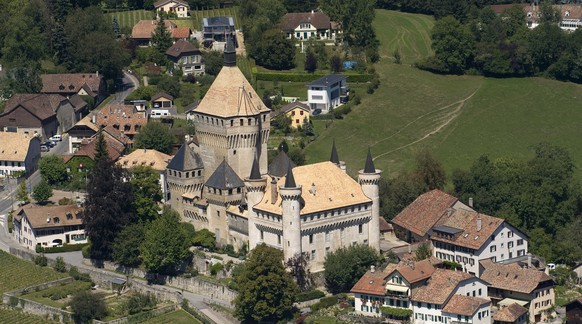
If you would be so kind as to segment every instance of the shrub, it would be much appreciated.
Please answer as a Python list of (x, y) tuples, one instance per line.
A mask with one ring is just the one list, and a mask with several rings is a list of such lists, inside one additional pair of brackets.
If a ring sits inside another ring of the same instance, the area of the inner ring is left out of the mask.
[(90, 253), (91, 249), (91, 245), (89, 244), (85, 245), (87, 246), (82, 247), (82, 250), (81, 248), (83, 258), (89, 259), (91, 255)]
[(224, 265), (221, 263), (215, 263), (210, 267), (210, 271), (212, 276), (216, 276), (216, 274), (224, 269)]
[(94, 319), (101, 319), (107, 315), (107, 308), (102, 296), (94, 294), (89, 291), (82, 291), (75, 294), (71, 300), (70, 305), (74, 313), (73, 318), (78, 322), (84, 323), (89, 322)]
[(35, 264), (43, 267), (46, 266), (47, 266), (48, 262), (47, 258), (45, 256), (41, 255), (42, 256), (36, 256), (34, 260)]
[[(262, 81), (273, 81), (296, 82), (310, 82), (325, 76), (328, 74), (308, 73), (297, 73), (275, 72), (257, 72), (255, 75), (256, 79)], [(364, 74), (350, 73), (341, 74), (346, 76), (348, 82), (369, 82), (374, 78), (374, 74)]]
[(323, 298), (317, 303), (311, 306), (311, 308), (312, 312), (316, 312), (321, 309), (330, 307), (338, 303), (338, 298), (335, 296), (329, 296), (331, 297), (327, 297)]
[(79, 272), (77, 267), (73, 266), (71, 266), (71, 267), (69, 270), (69, 275), (75, 279), (76, 280), (78, 280), (88, 282), (92, 282), (92, 280), (89, 274)]
[[(53, 253), (71, 252), (74, 251), (81, 251), (89, 244), (87, 243), (85, 244), (66, 244), (62, 246), (54, 247), (40, 247), (41, 250), (36, 252)], [(83, 256), (85, 257), (84, 253)]]
[(65, 197), (61, 199), (58, 202), (59, 205), (74, 205), (76, 204), (75, 200), (74, 200), (70, 198)]
[(153, 295), (149, 294), (136, 293), (136, 294), (130, 297), (127, 301), (124, 306), (128, 313), (128, 314), (132, 315), (144, 311), (149, 310), (155, 307), (157, 303), (157, 301)]
[(62, 273), (66, 272), (66, 265), (64, 261), (63, 257), (60, 256), (56, 258), (56, 262), (55, 263), (54, 268), (57, 272), (61, 272)]
[(310, 300), (312, 300), (324, 297), (325, 295), (326, 294), (319, 290), (312, 290), (307, 292), (299, 293), (297, 296), (297, 302), (302, 302)]

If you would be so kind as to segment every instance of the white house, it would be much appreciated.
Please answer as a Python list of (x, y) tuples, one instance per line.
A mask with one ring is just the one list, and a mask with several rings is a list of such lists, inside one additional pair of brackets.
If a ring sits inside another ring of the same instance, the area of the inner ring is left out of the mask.
[(345, 76), (330, 74), (332, 75), (325, 76), (308, 84), (308, 101), (312, 115), (322, 114), (326, 114), (335, 108), (339, 107), (347, 101), (347, 97), (349, 93)]
[(289, 39), (293, 38), (301, 40), (316, 39), (320, 39), (324, 40), (331, 39), (335, 39), (337, 27), (337, 23), (331, 22), (329, 16), (322, 12), (313, 12), (297, 13), (286, 13), (281, 20), (281, 29)]
[(179, 0), (160, 0), (154, 3), (155, 10), (158, 14), (161, 12), (171, 13), (175, 13), (178, 18), (184, 18), (188, 17), (188, 13), (190, 8), (189, 4), (185, 1)]
[(29, 204), (19, 210), (14, 218), (14, 229), (13, 234), (18, 242), (29, 249), (35, 249), (37, 245), (45, 247), (59, 246), (65, 244), (76, 244), (87, 243), (87, 238), (85, 234), (85, 226), (82, 219), (83, 209), (75, 205), (41, 206)]
[(16, 172), (22, 172), (27, 176), (33, 173), (37, 168), (37, 164), (40, 158), (40, 141), (39, 137), (10, 132), (0, 132), (0, 176), (5, 176), (14, 174)]

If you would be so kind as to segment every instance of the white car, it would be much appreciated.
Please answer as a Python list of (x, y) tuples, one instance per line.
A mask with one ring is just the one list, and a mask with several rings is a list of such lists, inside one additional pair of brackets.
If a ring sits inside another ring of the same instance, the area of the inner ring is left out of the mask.
[(55, 135), (49, 138), (50, 141), (55, 141), (53, 142), (62, 141), (62, 136), (60, 134), (56, 134), (58, 135)]

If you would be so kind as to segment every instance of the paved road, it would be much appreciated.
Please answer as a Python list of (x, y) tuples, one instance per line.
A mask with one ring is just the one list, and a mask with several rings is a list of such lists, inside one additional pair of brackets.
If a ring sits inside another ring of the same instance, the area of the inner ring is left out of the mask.
[(110, 102), (111, 103), (121, 104), (129, 94), (139, 87), (139, 80), (133, 75), (125, 71), (123, 71), (124, 76), (122, 77), (121, 91), (117, 92), (114, 97)]

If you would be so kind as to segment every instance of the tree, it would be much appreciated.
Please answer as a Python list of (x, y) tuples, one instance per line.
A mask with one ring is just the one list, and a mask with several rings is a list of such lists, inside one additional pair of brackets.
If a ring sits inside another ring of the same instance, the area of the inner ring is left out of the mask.
[(312, 122), (306, 117), (303, 119), (302, 126), (303, 132), (308, 136), (313, 136), (314, 134), (314, 130)]
[(315, 55), (312, 51), (308, 51), (306, 55), (304, 68), (306, 72), (313, 73), (317, 68), (317, 59)]
[(276, 29), (278, 23), (285, 13), (285, 8), (282, 0), (257, 0), (253, 1), (241, 1), (239, 10), (241, 17), (242, 25), (242, 29), (245, 33), (245, 46), (247, 51), (250, 56), (255, 57), (257, 49), (262, 46), (258, 44), (263, 40), (266, 31)]
[(98, 259), (111, 259), (113, 242), (124, 227), (136, 221), (137, 217), (130, 202), (133, 201), (133, 197), (130, 183), (124, 180), (127, 176), (122, 168), (109, 159), (105, 140), (103, 134), (99, 133), (95, 150), (95, 166), (89, 173), (84, 218), (85, 230), (91, 243), (91, 257)]
[(131, 267), (138, 267), (141, 263), (140, 252), (140, 248), (144, 241), (146, 225), (143, 223), (137, 223), (126, 226), (116, 237), (112, 247), (112, 257), (114, 261), (124, 266)]
[(67, 168), (62, 157), (58, 155), (53, 154), (49, 154), (41, 158), (38, 165), (42, 178), (52, 185), (57, 184), (61, 184), (65, 182), (68, 178)]
[(540, 17), (539, 21), (540, 25), (544, 24), (553, 25), (558, 25), (561, 19), (560, 16), (560, 10), (557, 9), (553, 7), (553, 3), (549, 0), (545, 0), (541, 2), (540, 9)]
[(116, 16), (114, 16), (112, 22), (114, 34), (118, 37), (120, 36), (120, 28), (119, 23)]
[(308, 266), (308, 262), (309, 258), (307, 253), (298, 254), (298, 253), (286, 261), (286, 265), (289, 270), (290, 274), (294, 277), (296, 283), (301, 291), (308, 291), (311, 285), (310, 272)]
[(341, 72), (342, 70), (342, 64), (341, 59), (338, 54), (335, 54), (331, 56), (330, 61), (330, 68), (332, 72), (337, 73)]
[(172, 45), (172, 37), (170, 31), (166, 27), (163, 15), (158, 22), (156, 27), (152, 35), (151, 41), (153, 46), (157, 49), (158, 52), (164, 54)]
[(141, 255), (144, 265), (148, 272), (160, 274), (174, 274), (179, 266), (186, 258), (189, 254), (189, 247), (191, 244), (186, 239), (186, 233), (181, 230), (175, 230), (180, 228), (180, 217), (177, 212), (169, 208), (165, 208), (161, 216), (151, 222), (146, 230), (143, 243), (140, 248)]
[(318, 1), (316, 0), (283, 0), (287, 12), (309, 12), (318, 8)]
[(366, 245), (352, 245), (348, 247), (343, 247), (333, 252), (326, 256), (324, 264), (324, 274), (326, 282), (326, 287), (333, 293), (348, 292), (360, 278), (369, 269), (371, 265), (377, 265), (382, 259), (376, 250)]
[(179, 76), (174, 76), (174, 77), (167, 75), (163, 75), (160, 79), (157, 85), (157, 88), (162, 91), (164, 91), (169, 94), (175, 98), (179, 97), (180, 95), (180, 87)]
[(135, 138), (135, 148), (152, 149), (157, 150), (157, 151), (168, 154), (171, 153), (174, 141), (174, 137), (169, 133), (168, 127), (163, 124), (159, 122), (154, 121), (150, 121), (142, 128)]
[(215, 246), (216, 238), (215, 240), (215, 235), (207, 229), (201, 229), (203, 230), (196, 231), (195, 235), (192, 240), (192, 245), (199, 246), (212, 250), (214, 250)]
[(88, 323), (95, 319), (100, 319), (104, 318), (107, 314), (107, 307), (103, 298), (100, 294), (95, 294), (88, 290), (83, 290), (73, 295), (70, 305), (74, 314), (73, 316), (76, 322), (81, 323)]
[(439, 61), (443, 63), (448, 72), (453, 73), (462, 73), (472, 58), (474, 50), (474, 39), (468, 29), (452, 16), (448, 16), (437, 21), (434, 26), (432, 32), (432, 47), (435, 52), (435, 58)]
[(256, 44), (256, 48), (253, 56), (258, 64), (267, 68), (277, 70), (281, 70), (288, 69), (294, 66), (295, 56), (295, 47), (292, 41), (286, 38), (284, 34), (278, 29), (270, 29), (264, 33), (260, 39)]
[(131, 169), (130, 174), (131, 175), (130, 182), (134, 198), (133, 202), (134, 208), (139, 219), (143, 222), (148, 222), (153, 220), (158, 217), (160, 209), (158, 204), (163, 200), (163, 196), (160, 185), (160, 177), (157, 171), (149, 166), (137, 166)]
[(423, 150), (416, 154), (415, 160), (416, 164), (415, 170), (415, 174), (419, 177), (419, 181), (426, 186), (427, 191), (435, 189), (443, 189), (446, 181), (446, 177), (444, 168), (440, 162), (436, 160), (430, 151), (426, 150)]
[(205, 65), (205, 73), (215, 76), (219, 73), (224, 63), (224, 53), (216, 51), (207, 51), (202, 54), (204, 59)]
[(551, 65), (559, 59), (565, 47), (565, 34), (560, 28), (560, 27), (554, 24), (541, 24), (528, 33), (527, 43), (529, 48), (529, 52), (531, 56), (534, 66), (540, 71), (544, 71)]
[(63, 257), (60, 256), (56, 258), (56, 260), (54, 266), (55, 271), (59, 272), (64, 273), (67, 271), (65, 262), (64, 261)]
[(45, 180), (41, 180), (39, 184), (34, 187), (32, 197), (38, 202), (36, 203), (42, 204), (46, 203), (53, 193), (51, 187)]
[(372, 48), (377, 47), (376, 35), (372, 25), (375, 14), (375, 0), (320, 0), (320, 8), (329, 15), (332, 20), (339, 23), (343, 32), (343, 36), (345, 40), (349, 45), (361, 48)]
[(268, 246), (263, 243), (251, 251), (249, 256), (246, 261), (243, 269), (235, 279), (239, 288), (239, 293), (234, 302), (235, 306), (235, 316), (243, 322), (275, 322), (286, 319), (290, 319), (292, 315), (293, 303), (295, 300), (298, 288), (291, 276), (285, 269), (283, 265), (283, 255), (282, 251)]
[(30, 200), (28, 195), (28, 191), (26, 185), (26, 181), (22, 181), (19, 186), (18, 189), (16, 196), (17, 200), (22, 203), (24, 204), (29, 202)]
[(415, 250), (415, 255), (414, 260), (419, 261), (427, 259), (432, 256), (432, 250), (429, 242), (425, 242), (418, 246), (418, 247), (416, 251)]

